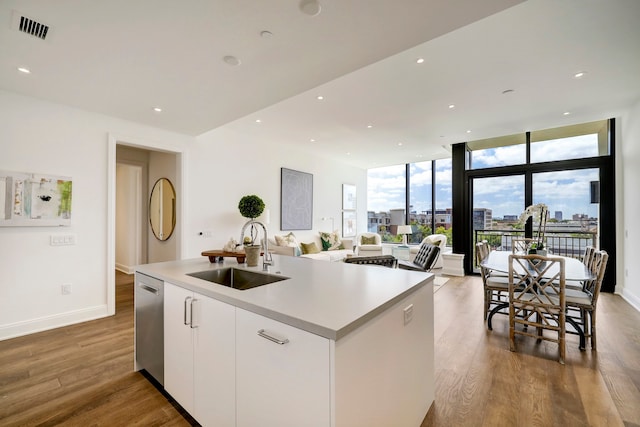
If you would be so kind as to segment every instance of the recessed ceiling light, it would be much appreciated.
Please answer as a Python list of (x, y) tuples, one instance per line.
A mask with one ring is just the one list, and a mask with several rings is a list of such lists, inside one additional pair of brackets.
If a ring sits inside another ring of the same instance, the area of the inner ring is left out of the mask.
[(424, 58), (418, 58), (416, 61), (417, 64), (421, 64), (424, 63), (425, 59), (424, 61)]
[(316, 16), (320, 14), (321, 10), (321, 4), (316, 0), (302, 0), (299, 5), (299, 9), (305, 14), (312, 16)]
[(450, 109), (454, 109), (455, 108), (455, 104), (451, 104), (447, 107)]
[(352, 153), (348, 152), (345, 154), (349, 156), (349, 155)]
[(255, 122), (257, 123), (261, 123), (262, 122), (261, 119), (256, 119)]
[(562, 114), (566, 116), (572, 114), (568, 111), (567, 111)]
[(586, 72), (578, 72), (574, 74), (574, 77), (577, 78), (581, 78), (585, 76), (586, 74)]
[(261, 38), (266, 39), (270, 39), (273, 37), (273, 33), (267, 30), (264, 30), (260, 32), (260, 34)]
[(471, 130), (467, 130), (466, 133), (471, 133)]
[(30, 74), (31, 72), (28, 68), (20, 67), (16, 68), (21, 72), (26, 74)]
[(374, 126), (372, 124), (368, 124), (367, 127), (369, 129), (370, 129)]
[(321, 95), (318, 95), (317, 98), (317, 100), (322, 100), (325, 98)]
[(156, 113), (162, 112), (162, 108), (158, 107), (155, 107), (154, 106), (153, 111), (158, 112)]
[(424, 156), (421, 154), (419, 154), (415, 157), (421, 158)]
[(401, 142), (400, 142), (396, 145), (401, 146), (404, 144)]
[(228, 55), (223, 57), (223, 61), (229, 65), (233, 66), (237, 66), (241, 64), (241, 62), (237, 57), (230, 55)]
[(503, 90), (502, 93), (503, 94), (507, 94), (512, 93), (515, 91), (512, 89), (505, 89), (507, 90)]
[(310, 138), (310, 142), (313, 142), (311, 143), (316, 142), (316, 140), (312, 138), (311, 140)]

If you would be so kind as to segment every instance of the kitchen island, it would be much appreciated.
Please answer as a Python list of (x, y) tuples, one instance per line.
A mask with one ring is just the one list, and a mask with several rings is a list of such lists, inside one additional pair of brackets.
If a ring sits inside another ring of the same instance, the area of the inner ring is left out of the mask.
[(433, 336), (433, 274), (369, 266), (321, 262), (293, 257), (274, 256), (274, 264), (267, 273), (288, 279), (246, 290), (233, 289), (187, 275), (191, 273), (232, 267), (262, 273), (262, 267), (247, 267), (234, 261), (211, 263), (205, 258), (137, 266), (136, 272), (164, 281), (164, 388), (202, 425), (321, 426), (419, 426), (434, 399)]

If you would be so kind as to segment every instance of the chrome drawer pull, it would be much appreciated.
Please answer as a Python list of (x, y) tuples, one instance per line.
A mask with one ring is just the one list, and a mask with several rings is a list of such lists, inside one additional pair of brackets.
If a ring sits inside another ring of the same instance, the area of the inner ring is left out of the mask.
[[(190, 324), (191, 323), (187, 321), (188, 314), (187, 316), (187, 308), (188, 302), (189, 304), (192, 299), (192, 297), (186, 297), (184, 301), (184, 324), (185, 326), (189, 326)], [(190, 321), (192, 320), (192, 316), (190, 313)]]
[(280, 345), (283, 345), (289, 343), (289, 340), (287, 339), (282, 340), (274, 337), (267, 334), (264, 329), (262, 329), (257, 332), (259, 336), (260, 336), (271, 341)]

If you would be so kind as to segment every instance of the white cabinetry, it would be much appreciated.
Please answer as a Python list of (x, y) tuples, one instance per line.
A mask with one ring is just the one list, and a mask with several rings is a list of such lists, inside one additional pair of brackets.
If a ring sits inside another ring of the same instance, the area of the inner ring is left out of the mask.
[(165, 390), (202, 425), (235, 425), (235, 307), (165, 282), (164, 309), (164, 320)]
[(236, 308), (237, 426), (276, 426), (280, 427), (319, 426), (329, 427), (331, 422), (330, 401), (331, 397), (330, 340), (242, 309)]

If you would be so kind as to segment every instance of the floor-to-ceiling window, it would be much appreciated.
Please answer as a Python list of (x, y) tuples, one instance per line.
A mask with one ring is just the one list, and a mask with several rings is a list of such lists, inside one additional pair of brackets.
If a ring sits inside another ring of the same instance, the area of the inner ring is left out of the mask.
[[(457, 187), (458, 197), (453, 197), (466, 213), (454, 221), (454, 229), (459, 228), (471, 238), (456, 239), (453, 250), (466, 253), (465, 269), (473, 272), (473, 246), (476, 241), (488, 240), (494, 248), (509, 250), (511, 238), (520, 234), (530, 238), (539, 225), (530, 220), (523, 225), (518, 218), (527, 205), (542, 203), (548, 207), (545, 238), (547, 246), (553, 253), (579, 257), (586, 246), (593, 245), (609, 251), (610, 260), (615, 259), (615, 200), (613, 119), (471, 142), (458, 145), (454, 150), (454, 163), (464, 170), (457, 172), (465, 176)], [(607, 271), (614, 278), (615, 267)]]
[(368, 170), (367, 185), (367, 200), (368, 220), (367, 231), (380, 233), (384, 242), (400, 242), (403, 238), (396, 234), (397, 226), (405, 224), (406, 194), (406, 165), (395, 165)]
[(368, 231), (380, 233), (384, 242), (402, 242), (402, 236), (397, 234), (397, 226), (406, 224), (411, 225), (412, 233), (407, 236), (409, 244), (419, 244), (425, 236), (436, 233), (444, 234), (451, 238), (452, 210), (452, 164), (450, 158), (371, 169), (368, 170)]

